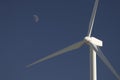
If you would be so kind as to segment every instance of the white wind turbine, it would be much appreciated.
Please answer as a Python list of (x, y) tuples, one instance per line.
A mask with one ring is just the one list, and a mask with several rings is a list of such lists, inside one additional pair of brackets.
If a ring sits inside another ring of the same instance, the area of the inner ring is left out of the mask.
[(99, 0), (95, 0), (95, 2), (92, 13), (89, 24), (89, 27), (87, 36), (81, 41), (76, 43), (69, 46), (54, 53), (42, 58), (43, 59), (40, 59), (26, 66), (26, 67), (30, 67), (36, 64), (52, 58), (65, 53), (70, 51), (75, 50), (79, 48), (84, 44), (86, 43), (90, 48), (90, 80), (97, 80), (97, 69), (96, 54), (97, 54), (103, 62), (110, 70), (118, 80), (120, 80), (120, 77), (114, 68), (109, 61), (104, 55), (100, 48), (98, 48), (102, 46), (102, 41), (94, 37), (91, 37), (91, 34), (93, 26), (96, 13), (98, 5)]

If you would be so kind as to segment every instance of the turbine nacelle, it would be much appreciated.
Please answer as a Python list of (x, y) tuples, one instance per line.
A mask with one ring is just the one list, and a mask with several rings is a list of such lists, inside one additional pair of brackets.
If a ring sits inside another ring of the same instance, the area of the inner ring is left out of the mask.
[(98, 39), (94, 37), (85, 36), (87, 37), (84, 38), (85, 42), (89, 43), (90, 42), (97, 46), (98, 46), (102, 47), (103, 45), (103, 41)]

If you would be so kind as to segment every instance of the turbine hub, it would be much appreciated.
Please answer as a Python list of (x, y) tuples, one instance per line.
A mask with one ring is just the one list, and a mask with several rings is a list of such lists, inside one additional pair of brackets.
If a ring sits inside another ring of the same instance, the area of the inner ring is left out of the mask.
[(89, 43), (90, 42), (98, 46), (102, 47), (103, 46), (103, 42), (100, 40), (94, 37), (92, 37), (86, 36), (84, 39), (86, 43)]

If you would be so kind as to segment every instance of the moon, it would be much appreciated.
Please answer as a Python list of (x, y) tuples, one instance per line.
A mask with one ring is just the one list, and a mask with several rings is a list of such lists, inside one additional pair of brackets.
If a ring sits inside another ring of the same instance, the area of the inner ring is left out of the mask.
[(39, 16), (35, 14), (33, 16), (34, 21), (37, 23), (39, 20)]

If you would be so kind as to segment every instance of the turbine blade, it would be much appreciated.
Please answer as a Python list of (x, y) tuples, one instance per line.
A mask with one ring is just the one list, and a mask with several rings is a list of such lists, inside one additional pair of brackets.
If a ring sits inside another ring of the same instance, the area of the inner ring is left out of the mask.
[(110, 70), (115, 76), (118, 80), (120, 80), (120, 77), (112, 65), (109, 61), (104, 55), (100, 48), (95, 45), (91, 43), (90, 42), (90, 46), (95, 50), (97, 54), (103, 62)]
[(98, 47), (97, 46), (98, 50), (98, 55), (104, 63), (111, 71), (116, 77), (117, 78), (119, 79), (117, 80), (120, 80), (120, 77), (112, 65), (109, 61), (104, 55), (100, 48)]
[(93, 9), (90, 20), (89, 24), (88, 35), (90, 38), (92, 30), (95, 18), (98, 5), (99, 1), (100, 0), (95, 0), (94, 6)]
[(67, 52), (80, 48), (84, 43), (84, 41), (79, 41), (81, 42), (78, 42), (67, 47), (63, 49), (49, 55), (38, 60), (26, 66), (26, 67), (30, 67), (36, 64), (44, 61), (52, 58), (65, 53), (66, 52)]

